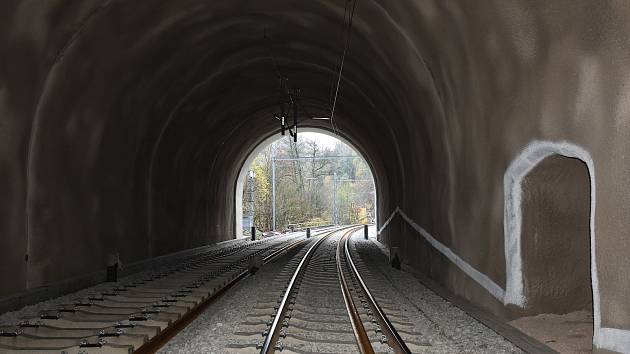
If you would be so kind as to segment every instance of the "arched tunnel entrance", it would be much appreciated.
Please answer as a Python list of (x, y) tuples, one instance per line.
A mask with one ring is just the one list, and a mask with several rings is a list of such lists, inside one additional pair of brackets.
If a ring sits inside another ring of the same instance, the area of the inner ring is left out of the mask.
[[(292, 159), (283, 158), (279, 160), (295, 164), (302, 174), (301, 157), (312, 165), (312, 161), (321, 161), (317, 167), (312, 167), (310, 175), (303, 177), (308, 181), (309, 187), (314, 181), (319, 184), (325, 179), (328, 179), (327, 184), (333, 183), (333, 190), (319, 190), (317, 194), (333, 192), (325, 198), (330, 205), (325, 215), (319, 215), (319, 220), (313, 224), (307, 223), (310, 228), (327, 224), (339, 224), (340, 220), (335, 218), (338, 208), (333, 198), (337, 198), (336, 187), (342, 183), (359, 183), (364, 187), (359, 199), (372, 203), (363, 203), (365, 216), (359, 219), (363, 222), (369, 224), (377, 224), (378, 213), (377, 208), (378, 203), (377, 184), (372, 168), (365, 156), (360, 153), (348, 140), (325, 129), (307, 127), (300, 129), (300, 139), (306, 139), (310, 147), (309, 151), (304, 151), (300, 158), (297, 148)], [(252, 222), (244, 211), (246, 208), (253, 213), (250, 205), (246, 205), (248, 193), (259, 193), (252, 187), (251, 192), (248, 188), (249, 175), (256, 158), (263, 158), (259, 154), (269, 148), (268, 154), (264, 157), (268, 166), (264, 166), (268, 175), (263, 182), (267, 187), (266, 193), (274, 195), (268, 195), (264, 204), (260, 205), (270, 215), (269, 219), (262, 228), (264, 232), (278, 229), (286, 231), (286, 219), (285, 224), (275, 221), (275, 206), (276, 202), (275, 191), (277, 185), (276, 178), (276, 164), (277, 152), (276, 143), (283, 139), (291, 145), (291, 137), (275, 135), (268, 138), (253, 149), (243, 164), (238, 176), (235, 189), (235, 223), (236, 237), (243, 237), (244, 232), (249, 236)], [(367, 167), (368, 171), (351, 171), (349, 176), (344, 176), (337, 166), (340, 161), (349, 162), (360, 169)], [(300, 229), (304, 229), (305, 225), (296, 225)], [(317, 168), (317, 173), (314, 177), (313, 168)], [(253, 178), (262, 178), (254, 175)], [(258, 225), (259, 230), (263, 225)]]

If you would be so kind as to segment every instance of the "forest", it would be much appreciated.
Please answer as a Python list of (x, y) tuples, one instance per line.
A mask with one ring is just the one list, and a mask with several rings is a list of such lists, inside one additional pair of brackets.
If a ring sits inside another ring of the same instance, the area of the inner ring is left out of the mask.
[(255, 228), (261, 232), (273, 230), (273, 202), (274, 166), (275, 164), (275, 212), (276, 220), (275, 231), (286, 231), (290, 229), (335, 224), (371, 223), (374, 219), (375, 190), (372, 174), (366, 161), (349, 146), (338, 140), (333, 144), (322, 144), (317, 137), (322, 134), (309, 133), (300, 135), (297, 143), (287, 138), (280, 139), (267, 147), (255, 158), (249, 169), (250, 173), (244, 184), (243, 199), (244, 232), (249, 232), (249, 219), (253, 211)]

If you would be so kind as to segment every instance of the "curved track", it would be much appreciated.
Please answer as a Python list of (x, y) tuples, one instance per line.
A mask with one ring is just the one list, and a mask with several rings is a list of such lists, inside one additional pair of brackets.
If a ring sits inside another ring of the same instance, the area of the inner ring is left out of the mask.
[(365, 353), (370, 354), (377, 352), (394, 353), (410, 353), (410, 351), (370, 292), (353, 261), (348, 244), (351, 234), (360, 229), (355, 227), (346, 231), (341, 235), (337, 232), (332, 232), (324, 236), (310, 246), (300, 257), (300, 263), (295, 267), (284, 292), (278, 302), (277, 310), (265, 334), (265, 339), (260, 348), (260, 354), (269, 354), (279, 350), (291, 352)]
[[(249, 266), (253, 259), (267, 263), (285, 256), (287, 263), (271, 285), (266, 287), (256, 298), (263, 302), (259, 308), (261, 314), (252, 316), (251, 330), (242, 331), (244, 343), (236, 343), (226, 350), (236, 352), (251, 352), (255, 350), (265, 354), (281, 350), (286, 353), (407, 353), (411, 352), (368, 287), (365, 277), (372, 277), (360, 258), (353, 254), (351, 235), (362, 227), (351, 226), (320, 232), (321, 237), (290, 236), (251, 242), (243, 241), (231, 246), (206, 252), (180, 263), (165, 267), (91, 295), (42, 313), (36, 318), (29, 318), (14, 326), (0, 328), (0, 353), (105, 353), (109, 354), (154, 353), (185, 327), (223, 293), (249, 274)], [(264, 342), (258, 342), (262, 331)], [(407, 338), (411, 332), (405, 327)]]
[(286, 237), (265, 239), (253, 242), (239, 241), (234, 245), (206, 252), (185, 261), (142, 274), (132, 281), (116, 283), (110, 287), (40, 313), (39, 317), (27, 318), (14, 326), (0, 326), (0, 353), (106, 353), (110, 354), (151, 353), (156, 351), (191, 321), (221, 294), (249, 274), (249, 264), (252, 258), (259, 256), (263, 263), (270, 262), (307, 241), (303, 236), (288, 236)]
[[(351, 238), (351, 232), (345, 234), (339, 243), (337, 257), (338, 257), (339, 273), (343, 275), (350, 273), (350, 279), (346, 280), (344, 275), (344, 284), (352, 284), (352, 287), (348, 286), (344, 286), (348, 294), (360, 292), (359, 299), (364, 309), (368, 310), (368, 315), (371, 322), (377, 324), (376, 331), (382, 333), (380, 341), (387, 344), (396, 353), (411, 353), (411, 352), (386, 315), (384, 310), (380, 307), (377, 301), (368, 288), (356, 266), (350, 251), (349, 243)], [(370, 348), (366, 348), (360, 347), (362, 353), (370, 353), (374, 351)], [(356, 338), (358, 342), (367, 338), (367, 333), (360, 338)]]

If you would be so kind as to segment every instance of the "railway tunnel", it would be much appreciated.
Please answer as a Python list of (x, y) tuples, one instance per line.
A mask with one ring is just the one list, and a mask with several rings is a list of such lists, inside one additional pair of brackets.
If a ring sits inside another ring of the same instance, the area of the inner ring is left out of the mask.
[[(47, 2), (11, 0), (0, 4), (0, 135), (1, 210), (0, 291), (3, 312), (99, 283), (109, 254), (118, 254), (123, 264), (137, 265), (235, 238), (237, 181), (242, 167), (257, 146), (280, 132), (277, 119), (279, 75), (301, 94), (297, 130), (318, 128), (349, 142), (366, 158), (374, 175), (378, 197), (376, 235), (382, 246), (397, 250), (406, 269), (427, 278), (457, 297), (504, 322), (537, 315), (586, 310), (592, 317), (593, 351), (630, 353), (630, 265), (627, 221), (630, 171), (624, 155), (629, 148), (629, 39), (630, 3), (610, 1), (349, 1), (246, 1), (226, 2), (186, 1), (60, 0)], [(334, 121), (311, 118), (330, 116), (335, 99)]]

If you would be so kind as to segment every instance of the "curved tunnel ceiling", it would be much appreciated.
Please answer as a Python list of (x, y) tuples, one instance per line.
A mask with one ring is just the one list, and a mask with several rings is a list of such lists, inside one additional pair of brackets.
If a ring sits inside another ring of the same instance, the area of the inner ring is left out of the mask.
[[(291, 10), (291, 3), (279, 1), (271, 3), (212, 4), (193, 2), (138, 3), (126, 1), (113, 1), (92, 12), (49, 75), (36, 117), (29, 162), (31, 226), (34, 232), (54, 227), (45, 220), (59, 221), (45, 206), (51, 190), (70, 194), (77, 186), (66, 170), (61, 173), (47, 162), (55, 165), (62, 155), (71, 154), (72, 167), (81, 166), (73, 176), (82, 180), (96, 180), (95, 175), (108, 171), (104, 182), (84, 185), (80, 199), (91, 199), (76, 204), (117, 204), (136, 220), (147, 218), (147, 223), (136, 222), (131, 232), (148, 235), (150, 246), (176, 232), (182, 232), (189, 247), (206, 241), (208, 234), (233, 234), (233, 225), (225, 224), (230, 219), (230, 201), (224, 200), (225, 188), (233, 180), (249, 149), (278, 128), (271, 115), (278, 102), (278, 81), (272, 58), (291, 85), (301, 90), (303, 104), (312, 115), (329, 115), (331, 93), (344, 43), (344, 2), (310, 2)], [(432, 84), (426, 80), (408, 80), (395, 62), (407, 44), (397, 28), (383, 23), (382, 9), (366, 1), (354, 19), (350, 50), (345, 65), (336, 114), (336, 123), (341, 133), (364, 151), (377, 170), (377, 180), (397, 180), (396, 186), (405, 185), (399, 173), (402, 163), (398, 151), (401, 137), (397, 132), (405, 131), (405, 122), (398, 118), (409, 114), (408, 90), (403, 81), (412, 81), (414, 86)], [(178, 240), (172, 246), (166, 240), (148, 249), (149, 256), (176, 250)], [(119, 188), (122, 183), (132, 193), (110, 201), (104, 190)], [(66, 135), (68, 146), (50, 149), (58, 135)], [(328, 123), (309, 120), (302, 114), (303, 125), (320, 126)], [(92, 225), (109, 222), (115, 225), (121, 220), (88, 220), (84, 223)], [(383, 40), (393, 40), (394, 48), (386, 51), (378, 43)], [(419, 88), (429, 97), (432, 89), (420, 87), (413, 90), (415, 104)], [(401, 189), (397, 187), (381, 194), (400, 196)], [(74, 222), (63, 227), (81, 228)]]
[[(0, 195), (7, 196), (6, 213), (0, 213), (0, 230), (15, 247), (3, 251), (2, 258), (11, 266), (0, 267), (0, 276), (18, 274), (1, 289), (5, 295), (100, 269), (106, 254), (117, 251), (127, 263), (230, 238), (233, 234), (233, 196), (238, 170), (250, 151), (279, 127), (270, 116), (277, 104), (278, 83), (270, 56), (271, 49), (283, 74), (305, 95), (304, 104), (313, 115), (328, 114), (331, 88), (344, 44), (344, 1), (129, 1), (14, 1), (1, 3), (0, 20), (3, 70), (0, 74), (0, 113), (3, 118), (0, 161), (6, 169)], [(598, 265), (603, 273), (630, 267), (630, 260), (620, 254), (619, 237), (625, 233), (624, 219), (630, 202), (617, 184), (628, 178), (616, 157), (627, 151), (630, 134), (617, 128), (624, 121), (627, 60), (628, 5), (623, 2), (498, 0), (478, 2), (462, 1), (360, 0), (357, 6), (336, 114), (339, 131), (368, 158), (379, 184), (379, 220), (386, 220), (397, 206), (461, 258), (503, 289), (506, 281), (503, 218), (503, 176), (512, 159), (532, 140), (569, 141), (591, 153), (598, 169), (598, 236), (599, 251), (623, 263)], [(406, 249), (411, 263), (458, 292), (500, 313), (504, 306), (438, 254), (427, 251), (407, 225), (395, 221), (383, 236), (383, 242)], [(621, 328), (628, 324), (612, 309), (628, 307), (614, 300), (613, 307), (603, 303), (602, 318)], [(68, 261), (65, 247), (49, 248), (52, 242), (75, 247), (77, 257)], [(602, 299), (610, 299), (611, 278), (602, 277)], [(304, 121), (304, 125), (327, 128), (326, 121)]]

